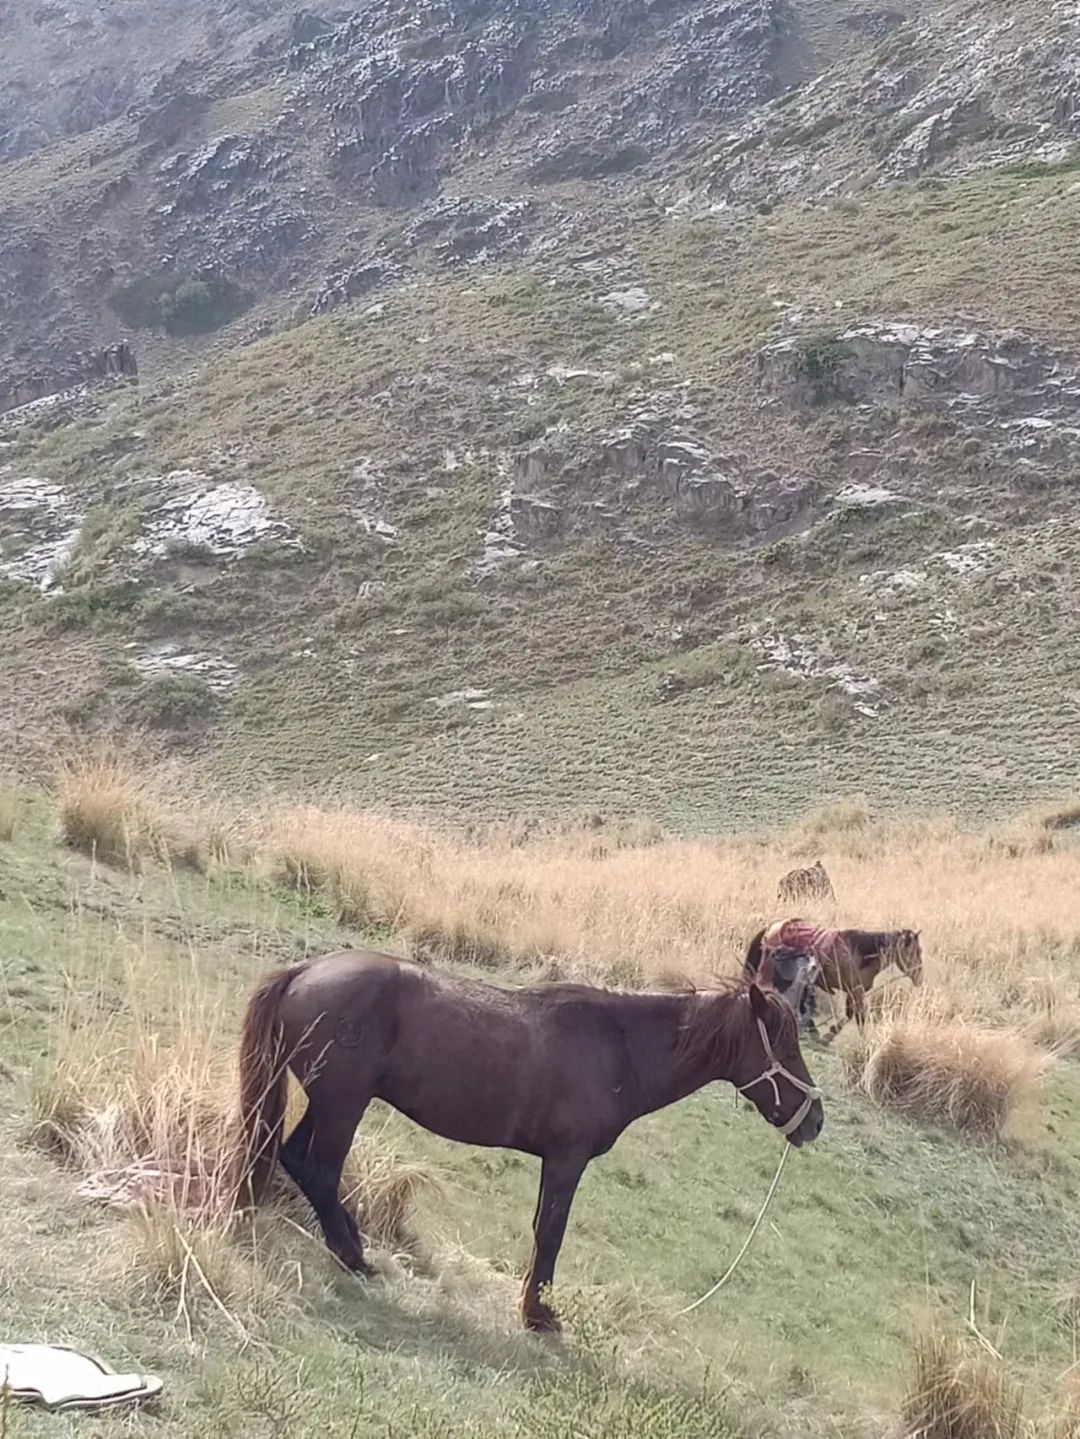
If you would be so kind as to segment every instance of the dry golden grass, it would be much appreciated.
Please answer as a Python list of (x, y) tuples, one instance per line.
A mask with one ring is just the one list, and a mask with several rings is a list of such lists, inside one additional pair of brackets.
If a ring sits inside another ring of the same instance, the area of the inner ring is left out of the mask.
[(546, 832), (483, 830), (462, 836), (349, 810), (283, 809), (265, 811), (252, 844), (278, 879), (323, 893), (344, 922), (389, 927), (425, 958), (519, 967), (528, 972), (615, 984), (656, 985), (680, 978), (703, 984), (737, 971), (753, 931), (777, 916), (776, 882), (789, 866), (821, 856), (836, 888), (836, 901), (805, 903), (803, 913), (821, 923), (870, 928), (914, 927), (922, 931), (926, 984), (918, 993), (894, 971), (883, 974), (871, 995), (876, 1021), (847, 1055), (853, 1080), (878, 1099), (981, 1134), (998, 1135), (1014, 1128), (1036, 1098), (1046, 1058), (1080, 1049), (1080, 904), (1075, 900), (1078, 858), (1067, 829), (1039, 814), (987, 832), (966, 832), (947, 819), (878, 823), (858, 801), (850, 801), (804, 817), (788, 833), (717, 840), (666, 840), (656, 834), (608, 836), (595, 822)]
[(1040, 1388), (1037, 1413), (1026, 1407), (1023, 1387), (994, 1345), (971, 1325), (961, 1331), (938, 1315), (929, 1316), (917, 1334), (912, 1347), (909, 1378), (901, 1406), (903, 1439), (1077, 1439), (1080, 1434), (1080, 1388), (1072, 1375), (1063, 1375), (1056, 1384)]
[(1074, 1384), (1067, 1392), (1059, 1413), (1051, 1420), (1049, 1439), (1080, 1439), (1080, 1386)]
[(624, 847), (591, 827), (523, 839), (495, 834), (473, 839), (345, 810), (267, 810), (252, 843), (279, 879), (323, 892), (344, 920), (388, 925), (430, 952), (446, 957), (530, 963), (554, 959), (565, 973), (651, 982), (672, 971), (699, 981), (737, 969), (753, 931), (777, 916), (776, 881), (793, 863), (821, 856), (834, 882), (837, 900), (804, 904), (806, 916), (824, 923), (880, 928), (909, 926), (921, 929), (928, 985), (952, 1016), (990, 1023), (1043, 1019), (1051, 991), (1054, 1022), (1043, 1021), (1048, 1031), (1070, 1031), (1080, 995), (1080, 907), (1075, 900), (1078, 857), (1066, 841), (1038, 853), (1007, 855), (984, 833), (967, 833), (948, 822), (876, 823), (856, 804), (808, 817), (790, 834), (720, 840), (675, 840)]
[(902, 1406), (905, 1439), (1021, 1439), (1029, 1433), (1024, 1417), (1021, 1392), (1006, 1373), (1002, 1362), (986, 1350), (932, 1322), (915, 1338), (909, 1387)]
[(595, 816), (559, 826), (496, 826), (457, 833), (348, 809), (275, 805), (238, 817), (219, 802), (184, 808), (172, 799), (183, 783), (111, 752), (75, 759), (64, 768), (58, 797), (66, 842), (129, 865), (149, 856), (254, 869), (282, 883), (320, 895), (346, 925), (387, 929), (424, 959), (516, 968), (526, 974), (637, 986), (684, 981), (705, 984), (738, 971), (752, 933), (778, 915), (777, 878), (794, 865), (821, 857), (833, 882), (837, 899), (801, 905), (804, 916), (825, 924), (878, 929), (912, 927), (921, 930), (926, 984), (918, 994), (892, 970), (879, 979), (871, 997), (876, 1021), (848, 1058), (855, 1081), (879, 1098), (989, 1135), (1004, 1132), (1035, 1094), (1043, 1067), (1039, 1053), (1068, 1054), (1080, 1048), (1080, 904), (1076, 902), (1079, 856), (1070, 827), (1072, 806), (1029, 815), (986, 831), (970, 831), (945, 818), (879, 822), (856, 800), (805, 815), (788, 832), (695, 840), (666, 838), (652, 826), (606, 825)]
[(196, 868), (204, 866), (208, 836), (200, 833), (197, 819), (165, 801), (161, 781), (122, 752), (108, 747), (76, 753), (59, 764), (55, 787), (61, 838), (65, 844), (105, 863), (137, 871), (147, 859)]
[(928, 1004), (915, 1002), (898, 1015), (880, 1019), (841, 1050), (850, 1080), (874, 1099), (918, 1116), (937, 1120), (981, 1136), (999, 1137), (1015, 1129), (1020, 1119), (1031, 1111), (1049, 1058), (1018, 1031), (988, 1029), (956, 1019), (939, 1019)]
[(123, 1004), (104, 1003), (96, 996), (81, 998), (73, 994), (58, 1021), (54, 1051), (34, 1097), (31, 1137), (80, 1176), (80, 1190), (88, 1197), (128, 1210), (161, 1204), (208, 1221), (227, 1222), (235, 1198), (229, 1188), (235, 1132), (230, 1100), (233, 1088), (232, 1057), (223, 1034), (219, 1008), (208, 995), (188, 994), (160, 982), (149, 964), (130, 969)]

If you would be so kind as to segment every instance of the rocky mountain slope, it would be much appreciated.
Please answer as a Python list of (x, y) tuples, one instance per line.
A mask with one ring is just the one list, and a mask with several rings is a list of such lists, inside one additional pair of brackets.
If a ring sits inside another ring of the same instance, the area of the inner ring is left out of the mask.
[(937, 0), (874, 9), (848, 0), (635, 0), (292, 7), (275, 3), (116, 7), (72, 1), (4, 14), (0, 36), (17, 60), (0, 89), (0, 580), (1, 670), (17, 752), (30, 765), (59, 725), (144, 725), (231, 778), (338, 787), (375, 801), (489, 814), (583, 804), (697, 827), (753, 818), (839, 793), (982, 809), (1060, 795), (1077, 787), (1076, 451), (1080, 436), (1080, 291), (1071, 259), (1080, 207), (1077, 19), (1072, 8), (1005, 1), (993, 9)]

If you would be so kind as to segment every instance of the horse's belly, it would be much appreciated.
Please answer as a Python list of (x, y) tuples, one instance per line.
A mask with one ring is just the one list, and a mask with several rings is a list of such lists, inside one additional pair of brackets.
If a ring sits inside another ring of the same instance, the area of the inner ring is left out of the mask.
[(378, 1097), (421, 1127), (448, 1140), (481, 1147), (512, 1148), (535, 1153), (518, 1124), (516, 1112), (502, 1103), (491, 1103), (482, 1096), (437, 1095), (429, 1090), (416, 1091), (414, 1087), (388, 1084), (378, 1092)]

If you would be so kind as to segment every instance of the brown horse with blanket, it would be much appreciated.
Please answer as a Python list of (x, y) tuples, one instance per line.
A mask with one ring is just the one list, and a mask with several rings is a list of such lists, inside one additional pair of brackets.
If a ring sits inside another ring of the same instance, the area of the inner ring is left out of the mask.
[(757, 980), (785, 992), (772, 974), (774, 958), (783, 951), (795, 951), (815, 960), (814, 982), (830, 993), (843, 993), (845, 997), (845, 1019), (854, 1018), (861, 1029), (866, 1020), (866, 995), (880, 972), (892, 963), (917, 986), (922, 981), (922, 954), (918, 931), (907, 929), (891, 931), (867, 931), (855, 929), (829, 930), (797, 918), (777, 922), (757, 933), (751, 941), (744, 964), (744, 978)]

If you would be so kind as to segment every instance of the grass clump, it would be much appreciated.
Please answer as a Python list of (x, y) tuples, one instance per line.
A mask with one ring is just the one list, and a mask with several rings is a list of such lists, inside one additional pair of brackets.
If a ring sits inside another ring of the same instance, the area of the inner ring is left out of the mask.
[(805, 374), (811, 385), (815, 403), (822, 404), (839, 397), (839, 389), (843, 367), (849, 353), (847, 346), (839, 334), (834, 332), (821, 332), (802, 336), (796, 341), (795, 348)]
[(151, 776), (120, 751), (107, 748), (79, 752), (61, 762), (55, 784), (59, 829), (64, 844), (102, 862), (135, 871), (148, 859), (195, 868), (203, 868), (204, 858), (194, 820), (168, 804), (154, 784)]
[(0, 842), (10, 843), (15, 837), (17, 823), (18, 809), (15, 795), (11, 793), (0, 791)]
[(1034, 1103), (1047, 1060), (1021, 1032), (983, 1028), (958, 1019), (942, 1020), (914, 1009), (868, 1027), (843, 1055), (850, 1080), (873, 1099), (914, 1115), (945, 1123), (974, 1135), (997, 1138), (1006, 1133), (1019, 1115)]
[(207, 721), (218, 707), (218, 696), (202, 676), (192, 673), (167, 673), (152, 677), (132, 693), (126, 706), (129, 715), (137, 723), (156, 729), (180, 729)]
[[(162, 981), (157, 957), (137, 954), (121, 980), (88, 997), (69, 996), (55, 1030), (51, 1055), (34, 1091), (28, 1138), (74, 1176), (77, 1196), (128, 1216), (114, 1248), (112, 1268), (144, 1298), (187, 1305), (198, 1295), (221, 1315), (237, 1307), (252, 1315), (278, 1293), (273, 1245), (259, 1244), (249, 1216), (238, 1210), (236, 1183), (240, 1137), (235, 1100), (235, 1026), (210, 980)], [(342, 1200), (352, 1209), (369, 1242), (399, 1251), (412, 1245), (410, 1222), (417, 1196), (434, 1181), (423, 1166), (402, 1162), (389, 1146), (362, 1135), (347, 1159)], [(309, 1204), (278, 1169), (267, 1224), (274, 1233), (273, 1213), (317, 1235)], [(290, 1130), (305, 1102), (296, 1088), (286, 1126)]]
[(933, 1322), (915, 1338), (908, 1391), (902, 1405), (904, 1439), (1022, 1439), (1029, 1433), (1024, 1418), (1022, 1396), (998, 1357)]

